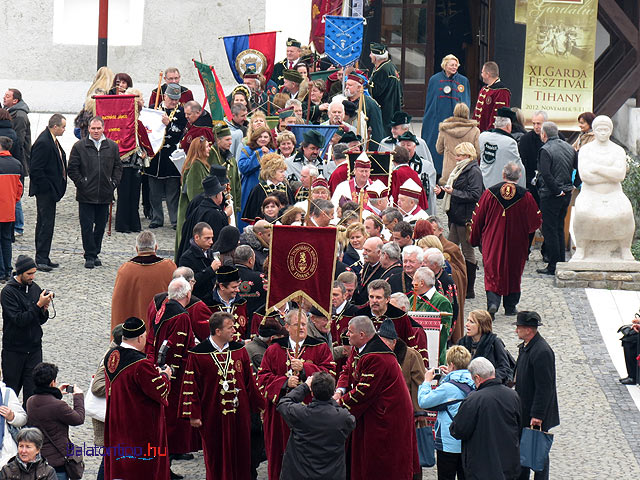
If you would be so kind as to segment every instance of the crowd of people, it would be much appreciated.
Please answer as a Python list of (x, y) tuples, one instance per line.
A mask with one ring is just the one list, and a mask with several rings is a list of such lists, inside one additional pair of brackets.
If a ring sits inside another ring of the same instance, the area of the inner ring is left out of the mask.
[[(68, 178), (75, 184), (85, 269), (101, 267), (101, 244), (115, 193), (115, 231), (136, 234), (136, 255), (118, 269), (112, 298), (111, 325), (114, 340), (97, 373), (91, 394), (107, 399), (102, 435), (96, 435), (96, 445), (151, 445), (168, 455), (105, 457), (98, 478), (180, 478), (169, 466), (203, 449), (208, 479), (256, 479), (258, 464), (267, 459), (270, 478), (422, 478), (415, 431), (433, 420), (426, 411), (438, 411), (435, 426), (438, 478), (529, 478), (529, 469), (521, 468), (518, 448), (521, 429), (533, 426), (547, 430), (558, 425), (554, 353), (537, 331), (542, 320), (536, 312), (518, 311), (521, 278), (535, 232), (542, 226), (546, 267), (537, 271), (552, 275), (565, 253), (564, 218), (581, 182), (576, 170), (579, 148), (592, 139), (593, 113), (579, 115), (582, 133), (574, 145), (567, 143), (544, 111), (535, 112), (528, 132), (520, 109), (510, 107), (510, 90), (500, 81), (498, 64), (490, 61), (482, 69), (483, 86), (472, 111), (468, 80), (458, 72), (459, 60), (451, 54), (442, 59), (442, 71), (431, 77), (420, 138), (411, 132), (411, 116), (402, 110), (401, 80), (384, 44), (371, 44), (372, 71), (336, 69), (324, 80), (311, 80), (310, 72), (327, 67), (326, 60), (304, 54), (300, 41), (287, 40), (287, 58), (278, 63), (270, 80), (250, 68), (228, 97), (232, 117), (217, 123), (181, 82), (179, 69), (165, 69), (163, 86), (150, 92), (148, 106), (162, 110), (166, 131), (162, 148), (154, 154), (144, 127), (137, 129), (137, 150), (121, 159), (117, 144), (105, 135), (104, 120), (95, 114), (95, 94), (136, 94), (138, 109), (146, 104), (129, 75), (100, 68), (74, 123), (77, 141), (67, 156), (59, 141), (68, 119), (57, 113), (31, 146), (26, 105), (19, 90), (8, 89), (0, 115), (0, 171), (2, 175), (0, 234), (3, 328), (2, 368), (7, 386), (23, 396), (26, 407), (61, 399), (54, 365), (43, 363), (41, 337), (52, 295), (32, 282), (37, 271), (50, 272), (59, 265), (50, 257), (57, 203), (65, 196)], [(337, 251), (330, 317), (305, 300), (266, 308), (270, 263), (284, 261), (270, 242), (273, 225), (337, 227)], [(12, 266), (11, 241), (23, 228), (21, 202), (25, 175), (29, 175), (29, 195), (36, 196), (35, 258), (20, 256)], [(67, 478), (51, 435), (50, 415), (29, 415), (29, 425), (38, 426), (46, 437), (28, 436), (60, 478)], [(507, 316), (515, 316), (517, 336), (523, 341), (516, 361), (491, 329), (501, 303)], [(409, 312), (435, 312), (441, 321), (436, 358), (430, 358), (427, 335)], [(175, 258), (160, 258), (154, 229), (163, 227), (166, 217), (175, 232)], [(476, 298), (476, 272), (483, 267), (487, 309), (464, 312), (465, 299)], [(287, 127), (298, 124), (338, 126), (329, 143), (318, 130), (308, 129), (300, 143)], [(84, 422), (81, 391), (75, 387), (66, 426)], [(388, 156), (385, 178), (372, 173), (373, 152)], [(180, 171), (172, 159), (180, 149), (186, 158)], [(20, 468), (41, 461), (39, 455), (26, 462), (19, 453)], [(535, 478), (548, 478), (548, 462)], [(0, 414), (10, 423), (11, 412), (0, 407)]]

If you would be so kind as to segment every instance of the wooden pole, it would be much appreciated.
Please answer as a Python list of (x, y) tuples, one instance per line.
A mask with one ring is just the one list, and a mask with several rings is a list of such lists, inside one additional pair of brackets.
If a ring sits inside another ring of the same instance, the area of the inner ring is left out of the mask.
[(112, 224), (112, 212), (113, 202), (111, 202), (109, 206), (109, 211), (108, 230), (107, 235), (110, 236), (111, 236)]
[[(299, 295), (298, 300), (297, 327), (298, 334), (299, 334), (301, 325), (302, 309), (302, 303), (303, 299), (302, 295)], [(296, 341), (295, 349), (295, 353), (294, 354), (295, 358), (299, 358), (300, 350), (298, 341)]]
[(163, 74), (162, 70), (159, 74), (159, 78), (158, 85), (156, 92), (155, 104), (154, 109), (158, 109), (160, 97), (162, 93), (161, 92), (161, 87), (163, 78)]
[(317, 177), (310, 176), (310, 182), (308, 190), (307, 208), (306, 217), (306, 224), (309, 225), (309, 220), (311, 201), (311, 195), (312, 185), (316, 178)]
[[(358, 193), (359, 197), (359, 223), (362, 223), (363, 212), (364, 196), (364, 187), (362, 187)], [(355, 185), (355, 181), (353, 186), (358, 186), (356, 185)]]

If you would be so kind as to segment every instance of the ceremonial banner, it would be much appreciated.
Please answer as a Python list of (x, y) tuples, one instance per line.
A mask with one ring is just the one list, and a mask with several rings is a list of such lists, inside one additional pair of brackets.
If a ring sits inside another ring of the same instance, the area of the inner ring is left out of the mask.
[(289, 125), (287, 128), (296, 136), (296, 147), (304, 140), (303, 136), (304, 132), (311, 130), (315, 130), (324, 136), (325, 141), (324, 145), (319, 154), (319, 158), (323, 158), (326, 152), (330, 142), (333, 136), (340, 126), (307, 124), (305, 125)]
[[(365, 152), (371, 163), (371, 169), (370, 178), (372, 182), (378, 179), (388, 186), (390, 185), (390, 181), (393, 168), (392, 167), (392, 152)], [(353, 175), (353, 171), (356, 159), (363, 153), (348, 153), (349, 164), (348, 175), (349, 179)]]
[(253, 67), (257, 73), (262, 73), (268, 81), (273, 71), (275, 60), (275, 51), (276, 31), (252, 34), (229, 36), (223, 37), (226, 53), (230, 68), (237, 82), (242, 84), (244, 71), (249, 67)]
[(592, 111), (594, 79), (594, 64), (598, 0), (535, 0), (527, 2), (527, 30), (523, 82), (522, 109), (527, 111), (529, 115), (538, 110), (546, 110), (549, 114), (549, 120), (555, 122), (562, 130), (578, 130), (577, 117), (580, 113)]
[(224, 117), (231, 118), (231, 112), (221, 84), (216, 74), (214, 67), (209, 65), (204, 64), (192, 59), (196, 68), (205, 91), (205, 95), (209, 103), (211, 116), (214, 124), (224, 122)]
[(332, 69), (328, 70), (322, 70), (314, 72), (309, 72), (309, 78), (312, 80), (321, 80), (326, 81), (329, 76), (334, 73), (337, 72), (337, 69)]
[(120, 157), (125, 158), (133, 154), (137, 147), (137, 123), (135, 103), (136, 95), (94, 95), (96, 106), (96, 115), (101, 116), (104, 122), (104, 133), (105, 137), (112, 140), (118, 144)]
[(364, 19), (361, 17), (354, 17), (332, 16), (327, 15), (325, 18), (325, 52), (334, 63), (342, 66), (346, 66), (353, 63), (358, 60), (362, 52), (363, 30)]
[(321, 54), (325, 52), (325, 24), (322, 18), (326, 15), (340, 15), (342, 10), (343, 0), (312, 0), (311, 15), (311, 23), (310, 42), (314, 44), (316, 51)]
[(409, 317), (420, 325), (424, 330), (427, 337), (427, 348), (429, 360), (429, 368), (433, 368), (438, 366), (440, 338), (441, 322), (441, 318), (439, 312), (429, 312), (411, 311), (407, 313)]
[(145, 128), (155, 155), (157, 154), (163, 143), (166, 127), (162, 121), (164, 111), (145, 107), (140, 110), (139, 119)]
[(306, 227), (273, 225), (269, 251), (273, 253), (269, 261), (267, 298), (266, 307), (267, 312), (274, 308), (292, 300), (297, 302), (302, 297), (318, 308), (327, 318), (331, 318), (331, 294), (335, 270), (336, 246), (336, 228), (330, 227)]

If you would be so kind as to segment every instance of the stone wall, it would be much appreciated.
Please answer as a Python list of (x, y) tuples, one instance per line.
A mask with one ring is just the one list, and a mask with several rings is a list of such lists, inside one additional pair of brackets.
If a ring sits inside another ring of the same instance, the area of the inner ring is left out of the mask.
[(600, 271), (574, 271), (567, 267), (564, 269), (556, 269), (555, 286), (562, 288), (587, 288), (640, 291), (640, 272)]

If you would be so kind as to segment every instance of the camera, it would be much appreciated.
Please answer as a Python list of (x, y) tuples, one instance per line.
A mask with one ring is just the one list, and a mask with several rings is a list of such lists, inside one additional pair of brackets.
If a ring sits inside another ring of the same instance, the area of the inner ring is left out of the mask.
[(55, 298), (55, 293), (53, 291), (46, 289), (44, 291), (44, 295), (46, 296), (50, 294), (51, 294), (52, 299), (53, 298)]
[(214, 253), (213, 251), (213, 256), (214, 260), (218, 260), (219, 262), (220, 258), (220, 253), (219, 251), (215, 251)]
[(67, 385), (65, 390), (67, 394), (68, 393), (73, 393), (74, 389), (74, 386), (70, 384), (71, 385)]
[(439, 379), (442, 375), (441, 369), (439, 367), (435, 367), (437, 368), (434, 368), (434, 379)]

